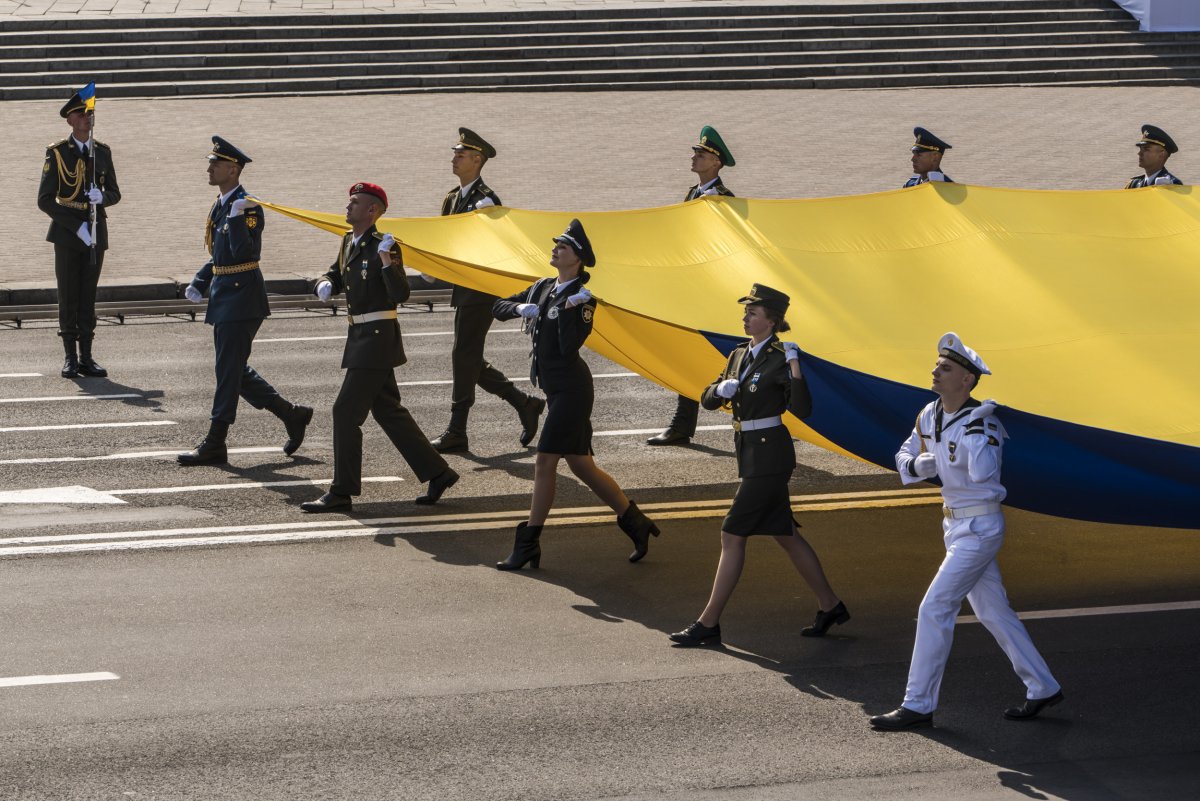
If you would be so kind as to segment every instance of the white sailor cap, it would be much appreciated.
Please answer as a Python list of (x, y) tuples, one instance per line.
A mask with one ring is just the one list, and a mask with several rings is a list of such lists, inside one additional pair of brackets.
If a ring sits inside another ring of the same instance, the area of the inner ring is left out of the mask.
[(992, 375), (986, 364), (976, 352), (965, 344), (955, 332), (948, 332), (940, 338), (938, 345), (938, 354), (956, 363), (978, 376), (983, 374)]

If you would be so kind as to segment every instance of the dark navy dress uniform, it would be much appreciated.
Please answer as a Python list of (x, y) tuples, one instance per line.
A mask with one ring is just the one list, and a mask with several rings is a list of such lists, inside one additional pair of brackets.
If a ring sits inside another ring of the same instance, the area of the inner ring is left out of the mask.
[(596, 304), (595, 299), (568, 309), (566, 300), (582, 288), (584, 279), (580, 276), (556, 288), (556, 278), (542, 279), (525, 290), (506, 299), (498, 299), (493, 306), (493, 314), (498, 321), (518, 318), (517, 307), (524, 303), (537, 303), (538, 313), (529, 326), (532, 343), (530, 376), (533, 383), (545, 392), (548, 410), (536, 448), (543, 453), (591, 455), (592, 429), (590, 419), (594, 401), (594, 389), (591, 371), (579, 353), (593, 327)]
[[(790, 502), (789, 481), (796, 465), (795, 450), (791, 435), (780, 417), (786, 410), (802, 420), (812, 412), (812, 397), (804, 378), (794, 378), (787, 363), (783, 345), (773, 333), (755, 357), (751, 357), (751, 342), (742, 343), (730, 354), (725, 371), (703, 391), (701, 402), (705, 409), (730, 408), (733, 414), (735, 431), (734, 439), (740, 485), (722, 527), (723, 531), (740, 536), (760, 535), (789, 536), (795, 532)], [(740, 385), (732, 399), (721, 398), (715, 390), (722, 380), (740, 378)]]
[(392, 265), (384, 266), (377, 248), (384, 237), (373, 225), (357, 239), (351, 231), (343, 237), (338, 259), (321, 279), (330, 282), (334, 294), (345, 293), (349, 326), (341, 366), (347, 371), (333, 410), (335, 467), (330, 492), (344, 497), (361, 495), (362, 426), (370, 413), (423, 484), (448, 469), (447, 462), (432, 446), (401, 401), (394, 369), (406, 362), (396, 307), (408, 299), (410, 291), (398, 243), (391, 246)]
[[(90, 349), (97, 323), (95, 309), (97, 286), (109, 240), (106, 210), (122, 200), (109, 145), (93, 140), (94, 160), (86, 142), (80, 143), (72, 136), (47, 146), (38, 193), (38, 208), (52, 219), (45, 239), (54, 245), (56, 280), (59, 310), (59, 335), (68, 347), (68, 357), (73, 359), (77, 340), (84, 349), (85, 361), (91, 361)], [(87, 194), (94, 183), (101, 192), (104, 200), (96, 207), (95, 264), (92, 263), (92, 248), (76, 234), (82, 224), (90, 223), (91, 205)], [(77, 93), (59, 110), (63, 119), (75, 111), (85, 110), (85, 105)]]
[(240, 184), (226, 198), (218, 198), (210, 211), (206, 228), (206, 240), (212, 258), (197, 272), (190, 285), (209, 298), (204, 321), (214, 328), (216, 386), (211, 416), (213, 421), (232, 425), (235, 421), (239, 395), (257, 409), (268, 408), (280, 394), (248, 364), (254, 339), (262, 323), (270, 314), (264, 279), (259, 264), (265, 216), (261, 207), (246, 208), (241, 215), (230, 217), (231, 204), (247, 194)]

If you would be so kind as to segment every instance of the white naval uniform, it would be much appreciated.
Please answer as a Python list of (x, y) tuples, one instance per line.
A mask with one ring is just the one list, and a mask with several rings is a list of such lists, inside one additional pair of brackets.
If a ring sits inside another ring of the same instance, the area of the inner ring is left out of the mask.
[(1007, 435), (1001, 422), (976, 402), (952, 415), (944, 413), (940, 399), (927, 405), (917, 418), (917, 426), (896, 455), (896, 464), (905, 485), (923, 480), (909, 469), (923, 450), (934, 454), (945, 507), (970, 516), (942, 518), (946, 555), (920, 606), (916, 637), (903, 706), (926, 715), (937, 708), (940, 686), (952, 643), (955, 621), (964, 597), (1009, 658), (1015, 671), (1027, 687), (1027, 699), (1039, 699), (1055, 695), (1061, 688), (1008, 603), (996, 558), (1004, 539), (1005, 523), (1000, 504), (1007, 492), (1000, 481), (1003, 442)]

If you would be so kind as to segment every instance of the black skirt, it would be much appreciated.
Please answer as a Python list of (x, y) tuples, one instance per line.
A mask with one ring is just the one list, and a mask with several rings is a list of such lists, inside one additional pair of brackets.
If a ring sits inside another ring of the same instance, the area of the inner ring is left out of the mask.
[(583, 391), (563, 391), (547, 392), (546, 398), (548, 410), (542, 425), (537, 447), (537, 452), (564, 455), (592, 455), (591, 439), (592, 431), (590, 420), (594, 397), (592, 389), (589, 385)]
[(739, 536), (763, 535), (778, 536), (791, 536), (794, 532), (794, 527), (789, 488), (790, 472), (743, 478), (735, 495), (733, 503), (722, 524), (722, 531)]

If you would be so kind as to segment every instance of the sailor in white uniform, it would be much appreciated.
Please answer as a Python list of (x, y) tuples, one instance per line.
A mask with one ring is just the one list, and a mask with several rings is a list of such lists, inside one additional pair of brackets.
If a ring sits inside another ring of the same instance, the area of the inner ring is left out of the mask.
[(1014, 720), (1030, 719), (1063, 699), (1060, 687), (1009, 604), (995, 558), (1004, 540), (1005, 522), (1001, 504), (1007, 493), (1001, 482), (1002, 449), (1007, 434), (992, 401), (981, 403), (970, 396), (982, 375), (991, 373), (982, 359), (953, 333), (946, 333), (939, 342), (931, 389), (940, 397), (923, 408), (910, 435), (896, 455), (897, 468), (905, 485), (936, 477), (942, 481), (945, 558), (920, 606), (914, 650), (903, 705), (892, 712), (870, 718), (871, 725), (879, 729), (896, 730), (932, 725), (943, 673), (949, 657), (956, 617), (966, 597), (979, 620), (996, 639), (1027, 688), (1025, 704), (1005, 710), (1004, 717)]

